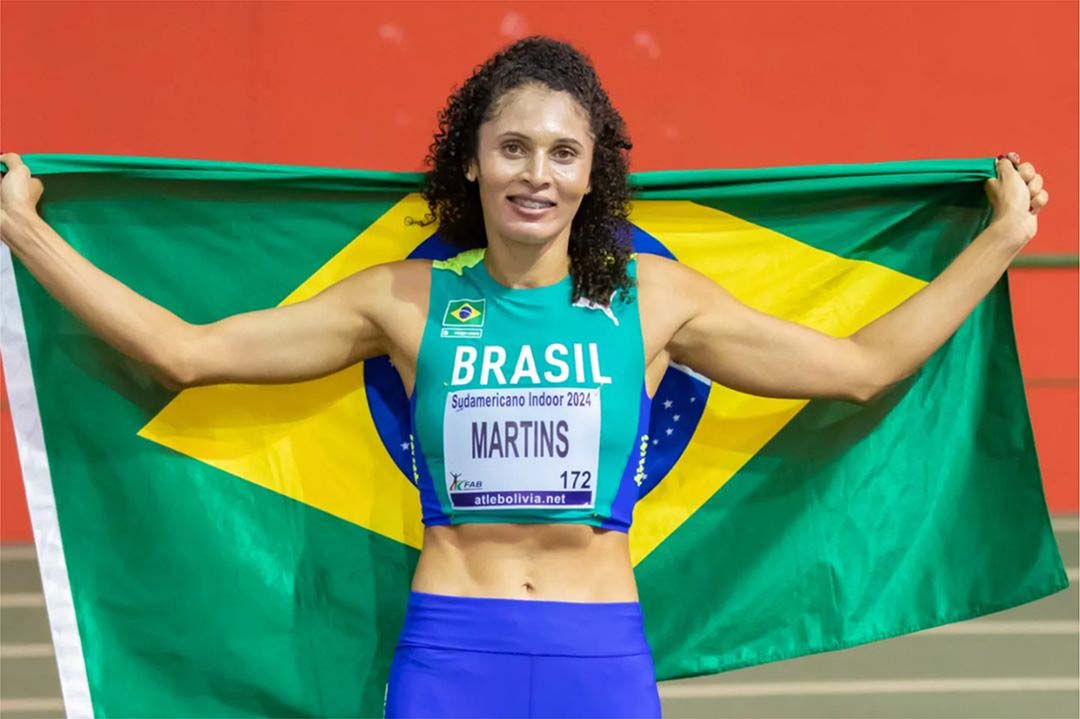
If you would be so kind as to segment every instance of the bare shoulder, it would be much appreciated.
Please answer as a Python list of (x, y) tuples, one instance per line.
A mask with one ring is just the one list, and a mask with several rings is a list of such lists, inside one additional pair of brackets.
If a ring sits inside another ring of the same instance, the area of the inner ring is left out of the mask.
[(689, 318), (696, 306), (709, 295), (710, 285), (715, 286), (706, 276), (694, 269), (673, 259), (650, 253), (637, 253), (637, 277), (640, 302), (644, 313), (651, 307), (663, 307), (663, 313), (684, 321)]
[(430, 286), (430, 260), (408, 259), (374, 264), (351, 273), (323, 291), (324, 301), (344, 307), (391, 333), (395, 325), (408, 324), (414, 319), (426, 317)]
[(679, 262), (660, 255), (640, 252), (636, 254), (638, 272), (637, 273), (639, 285), (645, 285), (666, 284), (678, 271), (681, 266)]
[[(651, 287), (664, 287), (669, 293), (674, 283), (689, 282), (697, 285), (703, 280), (709, 280), (702, 273), (674, 259), (651, 253), (637, 253), (638, 275), (639, 284)], [(681, 291), (688, 288), (677, 285)]]
[(430, 291), (430, 278), (433, 261), (429, 259), (405, 259), (384, 263), (396, 289), (405, 292), (409, 291), (420, 292), (425, 295)]
[(382, 273), (389, 279), (400, 280), (406, 280), (410, 279), (417, 280), (422, 279), (429, 274), (432, 266), (432, 259), (402, 259), (375, 264), (367, 269)]
[(433, 263), (432, 259), (415, 258), (417, 259), (404, 259), (382, 263), (382, 265), (396, 272), (405, 273), (412, 273), (418, 275), (429, 274)]
[(405, 259), (376, 264), (356, 273), (367, 275), (368, 281), (363, 282), (361, 303), (365, 315), (381, 330), (386, 342), (386, 350), (400, 371), (407, 371), (403, 378), (408, 386), (409, 368), (414, 365), (427, 316), (430, 293), (432, 260), (423, 259)]
[(404, 312), (411, 314), (417, 312), (426, 313), (430, 290), (430, 280), (432, 261), (427, 259), (405, 259), (376, 264), (363, 271), (370, 279), (365, 288), (370, 297), (377, 300), (376, 308), (379, 314), (390, 319)]
[(431, 260), (419, 259), (405, 259), (374, 264), (357, 271), (347, 278), (359, 292), (370, 298), (391, 302), (395, 300), (410, 302), (426, 298), (430, 287), (430, 276)]
[(708, 280), (697, 271), (673, 259), (649, 253), (637, 253), (637, 264), (638, 304), (648, 360), (658, 357), (681, 327), (693, 318), (702, 304), (701, 280)]

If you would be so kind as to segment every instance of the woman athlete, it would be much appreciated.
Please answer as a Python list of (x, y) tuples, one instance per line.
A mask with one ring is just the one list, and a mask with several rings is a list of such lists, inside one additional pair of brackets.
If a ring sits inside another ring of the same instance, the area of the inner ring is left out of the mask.
[(402, 633), (394, 657), (386, 699), (386, 716), (660, 716), (651, 652), (646, 644), (627, 542), (637, 461), (644, 456), (649, 402), (671, 361), (678, 362), (730, 388), (773, 398), (836, 398), (864, 404), (915, 371), (959, 326), (1037, 231), (1036, 215), (1049, 200), (1040, 175), (1013, 153), (998, 159), (997, 178), (984, 182), (993, 210), (992, 222), (933, 282), (893, 310), (849, 337), (835, 337), (753, 310), (689, 266), (654, 255), (632, 253), (627, 234), (629, 139), (588, 59), (566, 44), (535, 36), (513, 44), (489, 59), (451, 96), (430, 149), (424, 194), (443, 237), (464, 250), (449, 261), (405, 260), (365, 268), (304, 302), (232, 316), (206, 325), (190, 324), (100, 271), (73, 250), (35, 211), (44, 187), (13, 152), (2, 155), (2, 239), (48, 291), (112, 346), (146, 365), (172, 390), (214, 383), (282, 383), (318, 378), (374, 356), (389, 355), (411, 399), (414, 474), (421, 488), (425, 533)]

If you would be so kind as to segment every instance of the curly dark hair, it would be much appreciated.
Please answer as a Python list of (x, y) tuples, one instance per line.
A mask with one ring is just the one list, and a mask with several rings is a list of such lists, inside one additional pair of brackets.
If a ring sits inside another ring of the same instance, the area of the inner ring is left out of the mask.
[(628, 182), (630, 143), (623, 118), (612, 104), (588, 58), (568, 44), (543, 36), (531, 36), (509, 45), (475, 68), (473, 74), (453, 92), (438, 117), (438, 128), (425, 159), (427, 167), (422, 192), (430, 210), (422, 224), (439, 221), (441, 236), (450, 244), (466, 249), (487, 246), (478, 185), (465, 179), (463, 170), (476, 157), (479, 126), (491, 118), (500, 98), (508, 91), (533, 82), (571, 95), (587, 113), (594, 145), (590, 179), (591, 191), (585, 195), (572, 221), (568, 250), (573, 287), (572, 303), (583, 297), (606, 306), (618, 290), (620, 299), (628, 300), (632, 283), (626, 271), (632, 249), (628, 220), (630, 193)]

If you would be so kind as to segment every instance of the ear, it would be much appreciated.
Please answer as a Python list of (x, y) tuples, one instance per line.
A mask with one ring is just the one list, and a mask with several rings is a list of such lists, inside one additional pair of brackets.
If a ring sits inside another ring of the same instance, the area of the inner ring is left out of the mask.
[(476, 182), (479, 173), (476, 161), (475, 160), (471, 160), (466, 167), (465, 174), (466, 179), (470, 182)]

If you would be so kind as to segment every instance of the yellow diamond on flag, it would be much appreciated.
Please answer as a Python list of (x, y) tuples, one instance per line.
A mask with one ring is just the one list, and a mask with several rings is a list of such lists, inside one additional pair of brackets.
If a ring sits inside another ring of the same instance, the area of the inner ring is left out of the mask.
[[(662, 242), (680, 261), (710, 277), (744, 303), (756, 309), (837, 336), (848, 336), (888, 311), (925, 286), (926, 282), (868, 261), (847, 259), (721, 211), (687, 201), (647, 201), (634, 203), (629, 221)], [(632, 563), (636, 566), (709, 499), (809, 402), (805, 400), (764, 398), (713, 385), (699, 423), (688, 446), (674, 467), (636, 506), (630, 537)]]
[[(183, 390), (137, 434), (229, 473), (400, 542), (419, 548), (423, 539), (418, 491), (392, 460), (376, 430), (364, 391), (362, 363), (328, 376), (304, 382), (277, 385), (221, 384)], [(416, 193), (408, 195), (360, 234), (279, 304), (291, 304), (311, 297), (332, 284), (370, 265), (402, 259), (431, 234), (432, 228), (406, 222), (406, 218), (424, 215), (428, 207)]]

